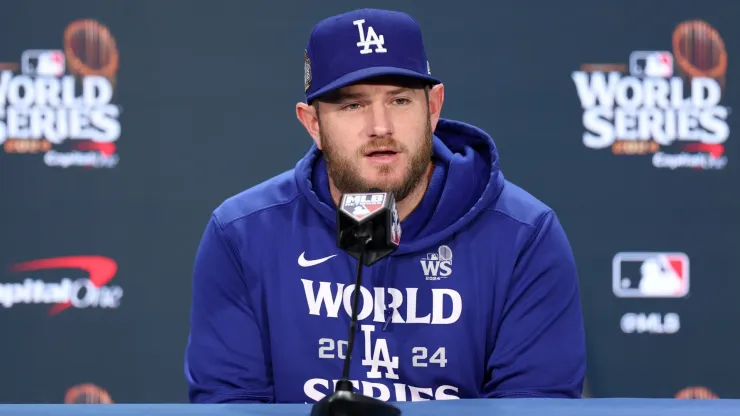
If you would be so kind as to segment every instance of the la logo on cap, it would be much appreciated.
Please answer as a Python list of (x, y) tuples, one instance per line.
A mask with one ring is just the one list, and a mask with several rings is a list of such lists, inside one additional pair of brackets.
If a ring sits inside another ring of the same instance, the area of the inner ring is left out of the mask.
[(388, 51), (384, 47), (384, 36), (382, 35), (378, 36), (372, 26), (368, 26), (366, 35), (363, 29), (363, 23), (365, 23), (365, 19), (353, 20), (353, 24), (358, 27), (360, 41), (356, 43), (358, 47), (363, 47), (360, 51), (361, 54), (368, 54), (374, 51), (369, 46), (375, 46), (374, 52), (378, 53), (384, 53)]

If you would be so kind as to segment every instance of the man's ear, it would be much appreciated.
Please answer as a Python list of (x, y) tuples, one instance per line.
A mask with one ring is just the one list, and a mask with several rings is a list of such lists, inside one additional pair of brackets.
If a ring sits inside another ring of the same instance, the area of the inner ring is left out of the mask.
[(441, 115), (441, 112), (444, 100), (444, 85), (440, 83), (432, 87), (429, 92), (429, 106), (432, 129), (433, 132), (435, 130), (439, 119)]
[(296, 116), (321, 151), (322, 147), (320, 137), (320, 128), (318, 116), (317, 114), (318, 108), (299, 101), (296, 105)]

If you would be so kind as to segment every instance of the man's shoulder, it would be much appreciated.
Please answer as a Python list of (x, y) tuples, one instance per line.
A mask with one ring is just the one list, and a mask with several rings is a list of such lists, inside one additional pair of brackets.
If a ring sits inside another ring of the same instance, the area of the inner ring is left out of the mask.
[(220, 225), (225, 227), (234, 222), (264, 211), (293, 203), (301, 194), (295, 181), (295, 171), (291, 169), (257, 184), (225, 199), (213, 212)]
[(543, 217), (553, 212), (553, 209), (535, 196), (521, 187), (505, 179), (501, 194), (489, 208), (490, 210), (511, 220), (530, 228), (536, 228), (541, 224)]

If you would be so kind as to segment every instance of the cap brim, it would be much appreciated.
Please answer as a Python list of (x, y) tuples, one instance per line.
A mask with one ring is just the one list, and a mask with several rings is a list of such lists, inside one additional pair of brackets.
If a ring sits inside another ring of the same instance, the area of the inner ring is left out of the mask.
[(442, 80), (413, 71), (394, 67), (370, 67), (349, 73), (337, 79), (321, 88), (306, 96), (306, 100), (310, 101), (322, 95), (337, 89), (341, 88), (359, 81), (378, 76), (396, 75), (413, 78), (428, 82), (430, 84), (440, 84)]

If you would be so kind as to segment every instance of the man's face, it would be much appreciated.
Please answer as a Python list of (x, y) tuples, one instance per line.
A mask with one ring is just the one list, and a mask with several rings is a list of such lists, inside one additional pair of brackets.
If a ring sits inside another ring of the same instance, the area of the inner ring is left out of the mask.
[(428, 100), (423, 89), (380, 84), (376, 83), (349, 86), (338, 91), (328, 102), (322, 101), (319, 105), (320, 144), (327, 164), (328, 173), (335, 187), (342, 193), (367, 192), (374, 188), (393, 193), (397, 201), (403, 200), (420, 183), (430, 163), (432, 154), (432, 130)]

